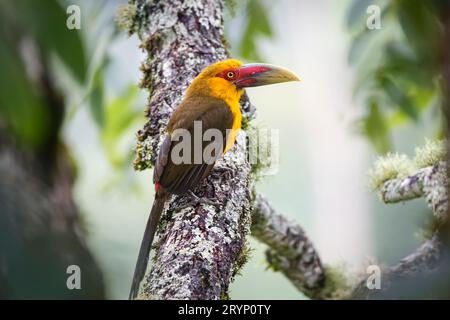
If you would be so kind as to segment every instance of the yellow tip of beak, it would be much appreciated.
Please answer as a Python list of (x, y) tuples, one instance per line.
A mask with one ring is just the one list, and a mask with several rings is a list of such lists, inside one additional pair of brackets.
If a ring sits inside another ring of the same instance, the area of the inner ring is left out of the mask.
[(241, 72), (243, 77), (237, 84), (241, 87), (253, 87), (273, 84), (287, 82), (297, 81), (301, 81), (299, 77), (291, 71), (287, 69), (281, 67), (268, 64), (261, 64), (246, 64), (241, 67)]
[(276, 66), (272, 66), (270, 70), (262, 77), (264, 77), (268, 78), (273, 83), (278, 83), (296, 81), (301, 81), (299, 77), (296, 74), (289, 70), (281, 67)]

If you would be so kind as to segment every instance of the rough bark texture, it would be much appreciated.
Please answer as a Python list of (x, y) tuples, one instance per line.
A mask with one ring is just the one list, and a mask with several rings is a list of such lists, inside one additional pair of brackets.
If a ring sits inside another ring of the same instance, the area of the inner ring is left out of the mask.
[[(244, 132), (240, 132), (235, 147), (219, 161), (205, 183), (195, 189), (194, 193), (198, 196), (213, 199), (219, 203), (217, 207), (199, 203), (194, 206), (184, 207), (190, 201), (189, 196), (173, 196), (168, 203), (159, 230), (159, 243), (151, 270), (146, 279), (141, 298), (174, 299), (218, 299), (227, 297), (229, 284), (245, 257), (246, 236), (250, 228), (250, 202), (249, 181), (250, 166), (245, 155), (245, 141)], [(227, 50), (223, 40), (222, 1), (201, 0), (195, 1), (167, 0), (169, 1), (136, 1), (135, 25), (148, 56), (147, 60), (143, 65), (144, 76), (142, 86), (149, 89), (150, 93), (147, 115), (149, 119), (143, 130), (138, 133), (137, 158), (135, 164), (136, 169), (141, 170), (153, 165), (160, 141), (171, 113), (180, 102), (189, 83), (205, 66), (228, 57)], [(241, 108), (245, 117), (251, 117), (253, 109), (247, 101), (243, 101)]]
[(391, 267), (387, 267), (382, 270), (381, 289), (377, 290), (367, 288), (367, 278), (361, 280), (354, 290), (352, 296), (355, 299), (387, 299), (426, 298), (431, 298), (433, 291), (427, 292), (422, 291), (419, 279), (424, 278), (429, 282), (431, 277), (438, 269), (441, 263), (442, 251), (442, 244), (437, 235), (434, 235), (432, 238), (426, 241), (415, 251), (401, 260), (397, 265)]
[(436, 264), (439, 260), (440, 255), (440, 251), (439, 249), (441, 245), (440, 241), (436, 235), (430, 239), (425, 241), (416, 251), (404, 258), (396, 265), (390, 268), (390, 273), (394, 275), (398, 274), (399, 276), (404, 274), (411, 273), (417, 270), (424, 269), (432, 269)]
[(420, 197), (425, 197), (430, 208), (436, 217), (442, 221), (446, 219), (448, 207), (448, 195), (447, 191), (448, 181), (446, 163), (443, 162), (420, 170), (414, 175), (399, 179), (393, 179), (385, 182), (380, 191), (382, 200), (386, 203), (394, 203), (408, 200)]
[[(450, 42), (450, 1), (442, 2), (443, 7), (441, 11), (442, 13), (441, 20), (444, 28), (443, 41), (442, 67), (443, 71), (442, 84), (443, 100), (442, 111), (445, 117), (445, 128), (447, 139), (447, 159), (450, 159), (450, 45), (448, 45)], [(442, 228), (443, 232), (448, 251), (450, 252), (450, 222), (448, 219), (446, 225)], [(447, 161), (447, 176), (450, 176), (450, 161)], [(450, 206), (447, 207), (447, 218), (450, 214)], [(450, 193), (450, 183), (447, 186), (447, 193)]]
[(324, 298), (323, 291), (326, 275), (318, 254), (302, 228), (296, 223), (286, 218), (275, 210), (264, 196), (257, 194), (254, 202), (252, 214), (252, 236), (264, 243), (268, 245), (270, 249), (266, 252), (266, 256), (269, 263), (274, 269), (282, 272), (292, 283), (297, 289), (306, 295), (311, 298)]

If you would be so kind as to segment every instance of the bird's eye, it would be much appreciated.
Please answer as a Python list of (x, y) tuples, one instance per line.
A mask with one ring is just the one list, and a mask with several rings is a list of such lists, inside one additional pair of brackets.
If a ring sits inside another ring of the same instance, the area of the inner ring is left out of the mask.
[(230, 71), (231, 72), (227, 72), (227, 78), (232, 79), (234, 78), (235, 74), (234, 72)]

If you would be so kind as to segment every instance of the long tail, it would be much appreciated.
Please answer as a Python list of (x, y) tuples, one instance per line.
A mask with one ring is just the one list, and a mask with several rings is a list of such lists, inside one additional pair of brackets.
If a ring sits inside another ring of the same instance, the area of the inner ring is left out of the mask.
[(135, 269), (130, 292), (129, 299), (135, 299), (137, 295), (139, 290), (140, 284), (145, 274), (149, 258), (150, 251), (153, 240), (158, 224), (161, 214), (163, 210), (167, 195), (163, 190), (159, 189), (156, 194), (144, 234), (141, 245)]

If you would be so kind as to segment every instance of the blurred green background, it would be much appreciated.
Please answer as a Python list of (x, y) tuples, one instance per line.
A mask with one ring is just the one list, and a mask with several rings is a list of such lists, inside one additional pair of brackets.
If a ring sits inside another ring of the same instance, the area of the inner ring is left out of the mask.
[[(225, 29), (232, 56), (251, 62), (265, 62), (286, 66), (301, 76), (302, 83), (274, 86), (267, 90), (251, 89), (247, 92), (258, 109), (257, 124), (280, 130), (280, 165), (277, 173), (258, 182), (258, 189), (268, 196), (274, 206), (304, 227), (326, 264), (339, 265), (349, 272), (364, 272), (365, 266), (375, 261), (380, 264), (392, 264), (415, 249), (421, 242), (418, 232), (428, 220), (429, 211), (422, 199), (389, 206), (382, 204), (368, 186), (367, 173), (376, 156), (392, 150), (412, 155), (415, 147), (442, 135), (438, 83), (439, 71), (434, 54), (439, 44), (434, 41), (440, 33), (437, 2), (383, 1), (281, 0), (277, 1), (248, 0), (244, 1), (226, 1)], [(153, 197), (152, 171), (134, 173), (132, 166), (135, 132), (145, 123), (144, 110), (148, 93), (137, 88), (141, 74), (139, 68), (145, 57), (136, 36), (130, 37), (116, 26), (116, 11), (126, 1), (20, 1), (1, 2), (0, 65), (0, 128), (26, 149), (38, 150), (51, 133), (52, 123), (44, 100), (30, 79), (34, 71), (26, 68), (27, 57), (23, 55), (37, 44), (54, 85), (61, 92), (64, 103), (64, 114), (58, 138), (67, 149), (76, 167), (74, 198), (88, 233), (88, 246), (102, 270), (108, 298), (123, 299), (127, 297), (139, 245)], [(263, 245), (251, 239), (252, 257), (231, 287), (231, 299), (301, 299), (305, 298), (282, 275), (266, 269)], [(66, 9), (72, 3), (81, 8), (81, 30), (65, 29)], [(381, 30), (369, 30), (366, 26), (368, 5), (377, 5), (381, 10)]]

